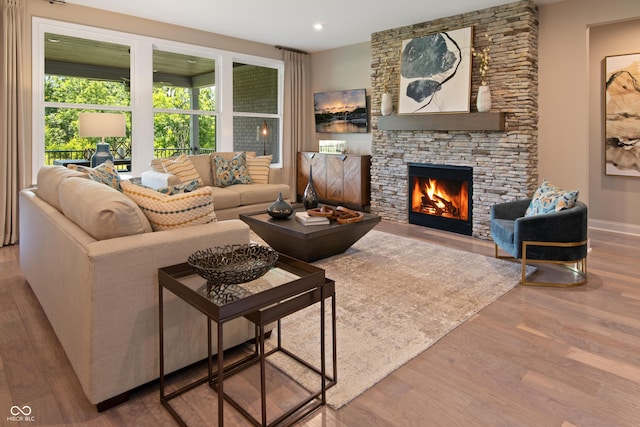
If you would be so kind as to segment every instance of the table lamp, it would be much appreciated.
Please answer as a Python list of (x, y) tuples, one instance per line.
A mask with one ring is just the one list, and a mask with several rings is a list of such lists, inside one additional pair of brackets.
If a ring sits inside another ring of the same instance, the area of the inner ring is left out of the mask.
[(91, 167), (95, 167), (107, 160), (115, 161), (110, 151), (110, 145), (104, 141), (104, 137), (124, 137), (126, 134), (126, 122), (124, 114), (114, 113), (79, 113), (79, 137), (101, 137), (101, 141), (96, 146), (96, 151), (91, 158)]

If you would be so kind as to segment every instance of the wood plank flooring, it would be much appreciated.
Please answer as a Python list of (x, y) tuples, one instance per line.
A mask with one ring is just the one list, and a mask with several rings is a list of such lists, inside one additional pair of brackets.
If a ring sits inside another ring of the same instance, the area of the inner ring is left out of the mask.
[[(590, 230), (589, 281), (584, 287), (565, 289), (525, 287), (518, 286), (349, 404), (337, 411), (324, 407), (301, 421), (299, 426), (564, 426), (640, 426), (640, 237)], [(177, 425), (158, 401), (158, 383), (153, 383), (136, 391), (129, 401), (100, 414), (86, 401), (71, 367), (35, 297), (19, 271), (18, 246), (0, 248), (0, 426), (19, 425), (9, 419), (11, 405), (31, 405), (35, 422), (20, 425), (169, 426)], [(492, 242), (406, 224), (383, 221), (377, 229), (471, 252), (493, 256)], [(217, 422), (216, 395), (204, 387), (174, 401), (175, 405), (190, 425), (211, 426)], [(269, 372), (269, 382), (272, 386), (270, 407), (276, 410), (292, 400), (292, 392), (285, 378), (274, 370)], [(256, 409), (257, 383), (249, 375), (236, 378), (233, 389)], [(176, 385), (202, 375), (207, 366), (196, 366), (171, 378)], [(249, 424), (230, 408), (225, 413), (225, 424), (232, 426)], [(240, 356), (244, 350), (237, 348), (230, 356)]]

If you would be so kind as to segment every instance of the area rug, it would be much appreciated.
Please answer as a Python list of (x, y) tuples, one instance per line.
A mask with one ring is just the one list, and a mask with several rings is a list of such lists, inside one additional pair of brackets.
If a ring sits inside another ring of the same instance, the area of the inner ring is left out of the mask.
[[(520, 282), (521, 264), (448, 248), (409, 238), (372, 230), (345, 253), (312, 263), (326, 270), (326, 276), (336, 281), (337, 351), (338, 383), (327, 391), (327, 404), (336, 409), (346, 404), (408, 361), (427, 349), (452, 330), (504, 294)], [(319, 337), (319, 309), (318, 304), (282, 319), (282, 339), (284, 347), (320, 367)], [(311, 390), (317, 390), (320, 384), (318, 376), (279, 352), (269, 357), (269, 361)], [(327, 305), (327, 343), (331, 342), (330, 327), (330, 305)], [(332, 373), (331, 352), (327, 347), (327, 370)], [(275, 332), (269, 343), (275, 343)]]

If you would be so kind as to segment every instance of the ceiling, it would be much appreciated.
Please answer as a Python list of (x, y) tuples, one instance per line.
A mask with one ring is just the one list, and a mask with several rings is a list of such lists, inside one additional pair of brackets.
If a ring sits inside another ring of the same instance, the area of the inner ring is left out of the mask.
[[(514, 2), (514, 0), (403, 0), (372, 1), (368, 0), (328, 0), (312, 2), (297, 0), (277, 0), (269, 2), (262, 0), (182, 0), (178, 1), (156, 0), (65, 0), (70, 3), (149, 19), (272, 45), (279, 45), (312, 53), (369, 41), (372, 33)], [(564, 0), (533, 0), (538, 5), (556, 3)], [(313, 28), (313, 24), (322, 24), (324, 28), (318, 31)]]

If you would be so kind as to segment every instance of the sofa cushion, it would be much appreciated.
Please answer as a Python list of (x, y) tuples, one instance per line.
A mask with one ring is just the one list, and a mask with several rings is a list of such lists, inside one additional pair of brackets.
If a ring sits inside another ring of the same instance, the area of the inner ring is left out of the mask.
[(272, 160), (272, 155), (267, 156), (261, 156), (257, 157), (249, 156), (246, 157), (246, 162), (249, 174), (253, 182), (254, 183), (267, 184), (269, 181), (270, 167)]
[(188, 156), (183, 154), (174, 159), (162, 159), (162, 162), (165, 172), (175, 175), (184, 183), (194, 180), (198, 180), (199, 185), (204, 185), (204, 182)]
[(68, 169), (74, 169), (78, 171), (86, 173), (92, 180), (105, 184), (119, 191), (121, 190), (120, 185), (121, 178), (113, 163), (109, 159), (93, 168), (85, 166), (69, 164)]
[(134, 184), (128, 181), (122, 181), (122, 187), (123, 193), (136, 202), (148, 219), (154, 231), (173, 229), (208, 223), (216, 220), (214, 209), (214, 201), (212, 194), (211, 187), (203, 187), (188, 193), (172, 195), (163, 194), (151, 189)]
[(211, 189), (215, 205), (218, 210), (224, 209), (233, 208), (240, 206), (240, 194), (227, 188), (213, 187), (208, 187)]
[(59, 189), (60, 205), (65, 216), (97, 240), (103, 240), (118, 237), (140, 234), (153, 231), (148, 220), (136, 204), (130, 199), (119, 191), (111, 187), (95, 181), (79, 177), (70, 177), (61, 183)]
[(536, 191), (525, 213), (525, 217), (541, 214), (556, 212), (573, 207), (577, 200), (579, 192), (577, 190), (573, 191), (564, 191), (551, 184), (546, 180), (545, 179)]
[(78, 171), (72, 170), (62, 166), (44, 166), (39, 169), (37, 177), (37, 182), (36, 195), (54, 207), (59, 211), (62, 212), (59, 195), (59, 187), (62, 181), (70, 177), (77, 177), (88, 178), (87, 174)]
[(281, 191), (284, 195), (289, 194), (289, 187), (285, 184), (253, 184), (249, 185), (233, 185), (224, 189), (238, 194), (240, 199), (239, 201), (239, 205), (247, 205), (270, 202), (274, 202), (278, 197)]
[(230, 161), (221, 156), (214, 156), (212, 167), (215, 166), (215, 178), (217, 186), (224, 187), (235, 184), (251, 184), (252, 182), (246, 162), (246, 154), (243, 152), (236, 154)]

